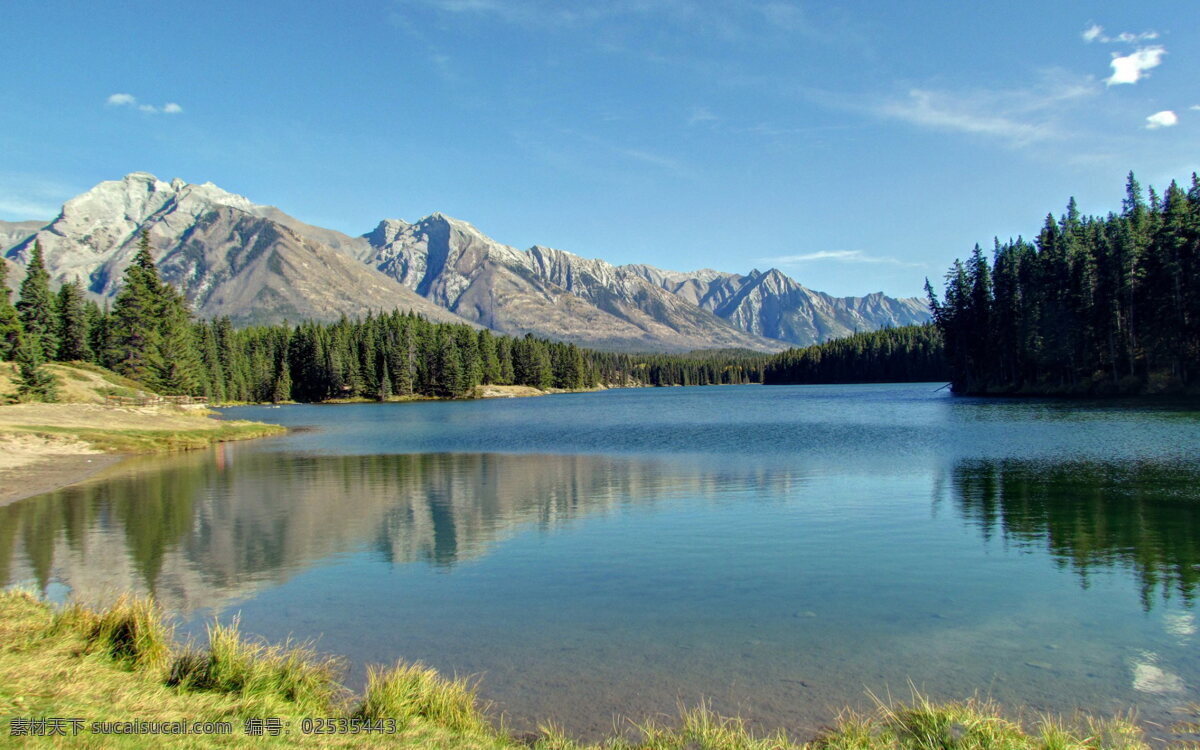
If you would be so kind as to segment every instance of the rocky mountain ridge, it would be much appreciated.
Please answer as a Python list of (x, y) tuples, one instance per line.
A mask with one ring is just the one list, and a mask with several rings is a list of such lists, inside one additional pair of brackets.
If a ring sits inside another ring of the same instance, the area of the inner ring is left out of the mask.
[(131, 173), (120, 180), (104, 182), (68, 202), (52, 222), (0, 222), (0, 246), (9, 264), (24, 265), (35, 239), (43, 245), (47, 267), (55, 281), (79, 280), (95, 299), (113, 298), (143, 228), (147, 230), (164, 278), (180, 286), (201, 316), (227, 315), (241, 323), (360, 315), (372, 310), (411, 309), (437, 320), (465, 321), (515, 336), (527, 333), (607, 349), (676, 351), (701, 348), (744, 348), (770, 351), (864, 330), (928, 320), (928, 314), (920, 300), (891, 298), (879, 293), (862, 297), (837, 298), (807, 289), (776, 269), (742, 275), (710, 270), (675, 272), (638, 264), (620, 266), (543, 246), (520, 250), (493, 240), (467, 222), (437, 213), (413, 223), (388, 218), (359, 238), (312, 225), (209, 183), (164, 182), (147, 173)]

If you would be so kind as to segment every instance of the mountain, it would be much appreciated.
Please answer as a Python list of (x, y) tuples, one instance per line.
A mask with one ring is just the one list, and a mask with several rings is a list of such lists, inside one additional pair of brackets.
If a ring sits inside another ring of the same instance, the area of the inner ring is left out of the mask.
[(286, 216), (273, 207), (260, 206), (208, 183), (196, 185), (177, 180), (167, 183), (145, 173), (133, 173), (118, 181), (104, 182), (65, 203), (59, 216), (7, 250), (6, 257), (24, 265), (36, 239), (42, 245), (47, 268), (55, 283), (78, 279), (95, 299), (114, 298), (123, 273), (136, 251), (142, 229), (147, 229), (162, 277), (181, 288), (201, 317), (228, 316), (240, 323), (306, 319), (331, 320), (343, 315), (361, 315), (373, 310), (412, 309), (435, 320), (462, 321), (390, 278), (296, 228), (318, 230)]
[(891, 298), (879, 292), (862, 297), (835, 297), (808, 289), (775, 268), (764, 273), (756, 270), (747, 275), (724, 273), (707, 269), (691, 273), (667, 271), (644, 265), (633, 265), (625, 267), (643, 278), (732, 323), (739, 328), (762, 336), (804, 345), (884, 327), (895, 327), (928, 322), (930, 316), (927, 304), (919, 298)]
[(53, 222), (0, 222), (0, 248), (11, 268), (9, 282), (15, 286), (35, 240), (41, 242), (53, 281), (80, 280), (94, 299), (112, 299), (146, 229), (164, 278), (182, 288), (201, 317), (228, 316), (241, 323), (362, 315), (372, 310), (411, 309), (435, 320), (469, 322), (510, 335), (532, 334), (603, 349), (677, 351), (706, 348), (737, 348), (772, 351), (865, 330), (929, 320), (924, 304), (915, 299), (894, 299), (878, 293), (862, 297), (837, 298), (808, 289), (776, 269), (744, 275), (714, 271), (674, 272), (643, 265), (616, 265), (540, 245), (521, 251), (493, 240), (468, 223), (437, 213), (413, 223), (389, 218), (358, 238), (307, 223), (209, 183), (166, 182), (140, 171), (99, 185), (67, 202)]
[(519, 335), (530, 332), (560, 340), (609, 349), (682, 351), (701, 348), (744, 348), (768, 351), (783, 349), (785, 345), (745, 331), (637, 276), (601, 260), (588, 260), (563, 251), (536, 246), (524, 252), (496, 242), (466, 222), (437, 213), (414, 224), (398, 220), (385, 220), (364, 237), (375, 250), (368, 262), (417, 293), (460, 316), (503, 333)]

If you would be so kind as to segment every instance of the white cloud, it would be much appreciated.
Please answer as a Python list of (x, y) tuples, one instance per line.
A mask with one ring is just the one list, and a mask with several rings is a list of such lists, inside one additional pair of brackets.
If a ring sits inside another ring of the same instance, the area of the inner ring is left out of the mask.
[(1148, 47), (1139, 48), (1127, 56), (1115, 56), (1110, 63), (1114, 73), (1105, 82), (1110, 86), (1120, 84), (1133, 84), (1140, 80), (1147, 71), (1161, 64), (1162, 58), (1166, 51), (1164, 47), (1156, 45)]
[(1093, 23), (1081, 34), (1081, 38), (1088, 43), (1096, 42), (1105, 43), (1133, 43), (1157, 39), (1159, 34), (1153, 31), (1149, 31), (1136, 34), (1129, 32), (1123, 32), (1115, 36), (1108, 36), (1103, 34), (1103, 27)]
[(106, 101), (106, 105), (122, 107), (126, 106), (135, 108), (143, 113), (152, 114), (178, 114), (184, 111), (179, 104), (172, 102), (159, 106), (148, 104), (139, 104), (137, 99), (134, 95), (127, 93), (116, 93), (109, 96)]
[(1157, 129), (1174, 126), (1179, 123), (1179, 118), (1175, 112), (1168, 110), (1164, 110), (1151, 115), (1146, 118), (1146, 129)]
[(1053, 129), (1045, 123), (1021, 121), (983, 102), (966, 97), (920, 89), (909, 90), (907, 99), (886, 103), (880, 110), (885, 115), (930, 128), (999, 137), (1019, 145), (1052, 137)]
[(860, 250), (829, 250), (795, 255), (774, 257), (761, 259), (761, 262), (782, 265), (793, 265), (817, 261), (830, 261), (848, 263), (885, 264), (912, 267), (921, 267), (925, 264), (908, 262), (895, 258), (869, 255)]
[(60, 205), (28, 199), (18, 196), (13, 196), (0, 194), (0, 215), (7, 216), (19, 221), (34, 219), (51, 219), (59, 213)]
[(1200, 105), (1193, 105), (1188, 109), (1196, 111), (1200, 111)]
[(715, 115), (706, 107), (694, 107), (686, 122), (690, 126), (708, 122), (716, 122), (719, 118)]
[(638, 161), (655, 166), (675, 170), (679, 170), (682, 166), (676, 160), (650, 152), (638, 149), (614, 147), (612, 151)]

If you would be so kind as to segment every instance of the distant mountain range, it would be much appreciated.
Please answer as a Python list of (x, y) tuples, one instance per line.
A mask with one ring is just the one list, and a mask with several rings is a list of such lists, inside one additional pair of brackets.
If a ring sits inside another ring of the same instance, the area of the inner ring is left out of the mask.
[(776, 269), (743, 275), (714, 271), (674, 272), (643, 265), (616, 265), (537, 245), (524, 251), (496, 242), (466, 222), (437, 213), (413, 223), (388, 218), (359, 238), (304, 223), (271, 206), (258, 205), (209, 183), (164, 182), (147, 173), (132, 173), (117, 181), (107, 181), (68, 201), (54, 221), (0, 222), (0, 246), (10, 267), (10, 282), (21, 277), (35, 239), (43, 245), (48, 270), (55, 281), (79, 280), (96, 300), (113, 298), (143, 230), (148, 230), (162, 276), (182, 289), (202, 317), (228, 316), (240, 324), (362, 315), (372, 310), (410, 309), (439, 321), (463, 321), (512, 335), (528, 333), (602, 349), (677, 351), (706, 348), (741, 348), (772, 351), (866, 330), (928, 321), (928, 308), (917, 298), (890, 298), (881, 293), (840, 299), (806, 288)]

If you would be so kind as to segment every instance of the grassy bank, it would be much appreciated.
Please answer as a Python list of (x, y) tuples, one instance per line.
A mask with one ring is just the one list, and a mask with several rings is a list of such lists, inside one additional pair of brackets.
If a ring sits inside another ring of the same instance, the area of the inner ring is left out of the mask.
[[(225, 422), (214, 420), (204, 420), (214, 423), (189, 429), (147, 429), (125, 428), (113, 430), (109, 429), (44, 425), (22, 425), (11, 428), (50, 439), (57, 437), (71, 438), (84, 442), (96, 450), (109, 453), (141, 453), (164, 452), (198, 449), (219, 442), (257, 438), (283, 433), (287, 429), (276, 425), (244, 421)], [(153, 419), (147, 419), (147, 425), (155, 424)], [(189, 419), (206, 419), (189, 415)]]
[(31, 403), (0, 406), (0, 433), (35, 435), (50, 439), (81, 441), (101, 452), (151, 452), (194, 449), (218, 442), (253, 438), (282, 433), (286, 429), (279, 426), (247, 421), (228, 421), (211, 419), (208, 410), (169, 406), (114, 407), (85, 403)]
[[(207, 650), (178, 646), (159, 612), (147, 601), (124, 599), (101, 611), (75, 606), (56, 610), (23, 592), (0, 592), (0, 742), (15, 746), (139, 747), (151, 743), (187, 747), (273, 746), (462, 748), (466, 749), (619, 750), (1041, 750), (1138, 750), (1149, 747), (1140, 729), (1128, 721), (1081, 718), (1070, 724), (1042, 717), (1022, 725), (1002, 717), (994, 706), (976, 702), (934, 705), (918, 699), (906, 705), (882, 706), (871, 715), (844, 715), (835, 728), (805, 744), (781, 734), (757, 735), (735, 719), (720, 718), (704, 707), (684, 711), (676, 722), (632, 725), (628, 736), (583, 746), (547, 724), (537, 735), (518, 739), (508, 735), (479, 702), (469, 682), (445, 679), (420, 666), (404, 665), (372, 670), (364, 694), (355, 696), (337, 683), (341, 665), (302, 646), (271, 646), (244, 639), (235, 627), (212, 625)], [(169, 737), (92, 735), (93, 722), (134, 722), (229, 722), (230, 734)], [(79, 736), (72, 738), (12, 736), (28, 720), (48, 717), (82, 719)], [(247, 736), (246, 720), (280, 718), (281, 735)], [(305, 718), (330, 717), (329, 734), (304, 733)], [(353, 735), (344, 732), (358, 722), (372, 722), (383, 731)]]

